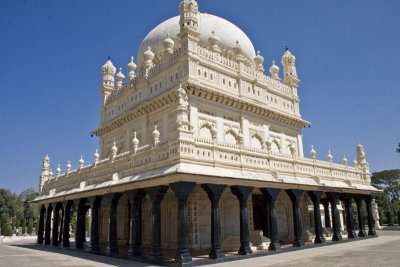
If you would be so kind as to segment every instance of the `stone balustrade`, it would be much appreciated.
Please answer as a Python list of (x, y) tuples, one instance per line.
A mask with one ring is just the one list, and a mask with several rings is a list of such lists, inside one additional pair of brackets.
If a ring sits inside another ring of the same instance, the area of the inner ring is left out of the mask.
[(114, 179), (113, 175), (117, 173), (120, 178), (178, 163), (182, 160), (189, 162), (203, 163), (210, 166), (222, 165), (236, 169), (244, 169), (262, 173), (276, 173), (283, 176), (304, 177), (312, 178), (316, 180), (324, 179), (343, 182), (351, 186), (355, 184), (367, 185), (369, 174), (355, 167), (313, 159), (303, 158), (292, 155), (277, 153), (262, 149), (247, 147), (241, 145), (219, 142), (202, 138), (195, 138), (194, 140), (167, 142), (160, 143), (155, 146), (146, 145), (139, 148), (135, 153), (128, 151), (106, 159), (101, 160), (96, 163), (90, 164), (52, 178), (45, 184), (43, 190), (45, 195), (56, 187), (58, 192), (82, 187), (80, 183), (85, 182), (85, 186), (97, 184)]

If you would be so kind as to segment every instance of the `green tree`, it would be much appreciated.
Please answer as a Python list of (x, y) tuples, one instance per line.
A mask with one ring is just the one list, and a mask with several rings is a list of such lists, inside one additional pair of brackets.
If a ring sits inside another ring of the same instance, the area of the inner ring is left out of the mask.
[(380, 172), (376, 172), (372, 174), (371, 181), (372, 185), (379, 189), (383, 190), (383, 192), (375, 193), (374, 196), (378, 205), (380, 209), (384, 211), (383, 214), (386, 218), (382, 218), (383, 222), (390, 223), (397, 221), (397, 217), (395, 220), (393, 217), (393, 213), (396, 214), (400, 209), (400, 169), (396, 169), (392, 170), (385, 170)]

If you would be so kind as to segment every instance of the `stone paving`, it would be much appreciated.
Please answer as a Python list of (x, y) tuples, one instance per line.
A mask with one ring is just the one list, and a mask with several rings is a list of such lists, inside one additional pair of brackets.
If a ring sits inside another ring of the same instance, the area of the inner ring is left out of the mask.
[[(379, 238), (368, 239), (355, 242), (349, 242), (340, 244), (288, 252), (280, 254), (211, 265), (216, 267), (221, 266), (237, 267), (250, 266), (254, 267), (273, 266), (283, 267), (284, 266), (324, 266), (328, 267), (383, 266), (387, 267), (396, 266), (400, 266), (400, 230), (387, 231), (378, 231)], [(13, 242), (0, 244), (0, 266), (38, 266), (42, 267), (53, 266), (77, 266), (81, 267), (102, 266), (152, 266), (147, 264), (74, 251), (70, 251), (44, 246), (39, 246), (32, 243), (32, 240), (20, 240)]]

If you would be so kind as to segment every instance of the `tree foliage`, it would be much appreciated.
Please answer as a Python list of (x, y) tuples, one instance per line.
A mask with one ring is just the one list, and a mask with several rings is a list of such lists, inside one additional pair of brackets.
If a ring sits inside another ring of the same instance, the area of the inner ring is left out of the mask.
[(371, 181), (372, 185), (377, 188), (383, 190), (383, 192), (375, 193), (375, 198), (380, 210), (384, 211), (382, 215), (385, 215), (385, 218), (382, 218), (384, 223), (392, 223), (391, 220), (397, 221), (397, 216), (389, 216), (397, 213), (400, 209), (400, 169), (395, 169), (393, 170), (385, 170), (380, 172), (376, 172), (372, 174)]
[[(29, 188), (20, 193), (18, 196), (10, 191), (6, 189), (0, 189), (0, 227), (2, 235), (11, 235), (11, 231), (20, 228), (20, 233), (25, 232), (28, 222), (31, 222), (31, 226), (27, 228), (34, 229), (34, 223), (37, 222), (38, 210), (36, 205), (29, 202), (34, 199), (38, 195), (33, 188)], [(28, 234), (30, 230), (32, 235), (32, 230), (29, 229), (28, 230)]]

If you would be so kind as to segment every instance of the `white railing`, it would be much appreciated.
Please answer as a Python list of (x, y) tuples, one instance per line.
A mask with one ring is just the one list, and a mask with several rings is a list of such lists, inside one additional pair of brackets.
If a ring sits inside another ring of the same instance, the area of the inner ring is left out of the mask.
[(194, 142), (182, 141), (177, 141), (160, 143), (155, 147), (148, 145), (138, 148), (135, 154), (129, 151), (120, 154), (112, 158), (104, 159), (100, 161), (52, 178), (44, 185), (43, 191), (44, 195), (52, 189), (56, 189), (57, 192), (68, 190), (80, 187), (80, 182), (86, 182), (86, 185), (92, 185), (112, 180), (113, 174), (121, 172), (123, 176), (127, 176), (165, 166), (174, 163), (178, 163), (181, 159), (212, 166), (216, 164), (243, 168), (261, 172), (267, 172), (272, 171), (287, 175), (291, 175), (295, 176), (299, 174), (309, 177), (317, 177), (349, 182), (364, 184), (368, 182), (363, 179), (364, 175), (360, 169), (345, 165), (322, 161), (313, 159), (301, 158), (295, 156), (271, 152), (263, 149), (249, 148), (238, 145), (220, 142), (214, 142), (213, 140), (201, 138), (196, 138)]

